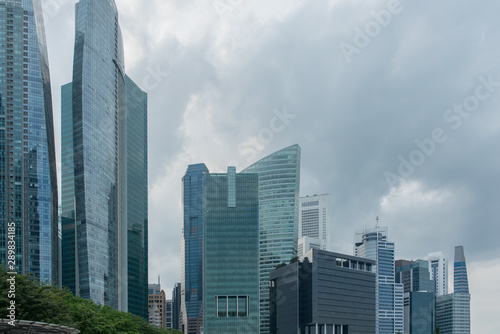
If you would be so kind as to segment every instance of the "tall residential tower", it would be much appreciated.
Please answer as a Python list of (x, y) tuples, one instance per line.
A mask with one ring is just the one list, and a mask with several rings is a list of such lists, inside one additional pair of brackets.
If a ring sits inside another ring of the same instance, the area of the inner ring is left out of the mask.
[(67, 286), (77, 295), (123, 311), (129, 311), (147, 319), (147, 125), (147, 96), (125, 75), (122, 37), (118, 21), (118, 12), (114, 1), (82, 0), (76, 4), (75, 44), (72, 82), (62, 87), (62, 211), (63, 285)]
[[(10, 270), (20, 273), (33, 273), (46, 282), (58, 282), (59, 255), (58, 226), (58, 202), (53, 117), (50, 78), (42, 9), (40, 0), (0, 0), (0, 39), (2, 46), (0, 50), (0, 261)], [(7, 250), (15, 245), (15, 254), (9, 254)]]

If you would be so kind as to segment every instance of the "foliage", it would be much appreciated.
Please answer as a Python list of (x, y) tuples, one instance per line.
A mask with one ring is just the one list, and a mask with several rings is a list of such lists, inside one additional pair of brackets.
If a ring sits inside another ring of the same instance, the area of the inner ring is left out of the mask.
[(436, 334), (440, 334), (440, 330), (438, 326), (436, 326), (435, 333)]
[(291, 264), (299, 261), (299, 257), (298, 256), (294, 256), (296, 257), (291, 258), (290, 263)]
[[(29, 320), (64, 325), (79, 329), (84, 334), (180, 334), (180, 331), (162, 329), (149, 325), (145, 320), (137, 316), (115, 310), (108, 306), (101, 306), (89, 300), (73, 296), (69, 290), (41, 282), (35, 277), (31, 275), (15, 275), (15, 293), (16, 319)], [(0, 309), (5, 310), (11, 301), (8, 297), (9, 285), (7, 279), (11, 277), (0, 267)], [(3, 310), (0, 317), (6, 318), (6, 314)]]
[(279, 269), (283, 267), (286, 267), (288, 265), (284, 263), (280, 263), (282, 264), (277, 265), (275, 269)]

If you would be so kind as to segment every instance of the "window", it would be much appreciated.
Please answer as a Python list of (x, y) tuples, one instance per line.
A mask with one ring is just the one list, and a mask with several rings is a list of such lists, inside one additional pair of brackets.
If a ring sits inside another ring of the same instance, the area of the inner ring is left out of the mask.
[(217, 317), (248, 317), (248, 296), (216, 296), (216, 304), (217, 310), (216, 308)]

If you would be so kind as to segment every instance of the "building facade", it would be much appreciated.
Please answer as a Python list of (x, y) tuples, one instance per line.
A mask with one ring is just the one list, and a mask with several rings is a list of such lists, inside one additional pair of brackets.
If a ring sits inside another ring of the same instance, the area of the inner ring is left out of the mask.
[(180, 328), (180, 324), (179, 326), (180, 321), (181, 299), (181, 283), (176, 283), (172, 291), (172, 329), (176, 329), (179, 330)]
[(118, 21), (118, 13), (114, 1), (82, 0), (76, 4), (75, 46), (72, 83), (62, 86), (62, 218), (62, 270), (63, 284), (71, 289), (74, 294), (123, 311), (129, 311), (147, 319), (147, 103), (147, 96), (125, 75), (122, 38)]
[(380, 334), (393, 334), (399, 331), (404, 332), (404, 291), (403, 284), (399, 283), (395, 283), (395, 260), (394, 258), (395, 246), (394, 242), (388, 241), (388, 227), (377, 227), (356, 232), (355, 237), (354, 255), (365, 258), (371, 259), (376, 261), (375, 271), (377, 276), (377, 291), (376, 295), (377, 305), (377, 324), (375, 333)]
[(296, 255), (300, 257), (302, 256), (308, 251), (311, 249), (321, 249), (321, 244), (322, 246), (321, 240), (317, 238), (307, 237), (309, 236), (303, 236), (298, 239), (298, 255)]
[(203, 325), (203, 230), (204, 226), (203, 221), (203, 176), (210, 171), (204, 164), (194, 164), (188, 166), (187, 170), (182, 180), (183, 198), (183, 222), (181, 248), (181, 300), (180, 329), (186, 334), (199, 334)]
[(438, 296), (436, 302), (436, 324), (441, 334), (470, 334), (470, 301), (471, 297), (470, 294), (464, 293), (455, 293), (447, 295)]
[(367, 259), (315, 249), (311, 249), (300, 262), (296, 262), (275, 270), (270, 275), (270, 333), (275, 334), (287, 334), (291, 333), (310, 334), (316, 333), (339, 334), (374, 334), (376, 325), (376, 276), (374, 272), (375, 261)]
[(454, 293), (460, 293), (469, 294), (468, 276), (467, 273), (466, 263), (463, 246), (455, 246), (454, 267)]
[(448, 294), (448, 263), (447, 259), (442, 252), (434, 252), (429, 254), (426, 258), (429, 263), (430, 274), (431, 279), (433, 279), (436, 286), (436, 295), (440, 296)]
[[(328, 250), (331, 248), (330, 243), (330, 234), (332, 230), (331, 214), (331, 195), (327, 194), (323, 195), (317, 195), (302, 197), (300, 198), (299, 211), (299, 238), (304, 237), (308, 237), (320, 240), (320, 249), (324, 250)], [(306, 253), (309, 249), (304, 250)]]
[(245, 169), (241, 173), (259, 173), (259, 193), (260, 257), (260, 333), (269, 333), (269, 274), (279, 264), (288, 262), (297, 255), (299, 215), (300, 165), (301, 149), (297, 144), (276, 152), (262, 159)]
[(0, 262), (10, 271), (27, 274), (32, 273), (40, 277), (42, 281), (58, 283), (59, 277), (58, 203), (54, 132), (50, 77), (41, 0), (23, 0), (9, 1), (1, 0), (0, 5), (0, 39), (2, 43), (0, 50), (0, 128)]
[(427, 260), (408, 261), (404, 260), (396, 260), (396, 282), (404, 285), (404, 334), (429, 333), (434, 333), (435, 327), (435, 286), (434, 281), (430, 279), (429, 264)]
[[(150, 323), (152, 325), (163, 328), (166, 328), (167, 316), (167, 302), (164, 290), (159, 290), (159, 284), (149, 284), (148, 304), (148, 308)], [(158, 313), (158, 318), (156, 317), (156, 313)], [(151, 319), (151, 314), (153, 316)]]
[(259, 179), (257, 174), (245, 173), (237, 174), (234, 167), (228, 167), (227, 174), (209, 173), (204, 174), (203, 181), (203, 302), (204, 317), (203, 324), (204, 333), (232, 334), (236, 333), (258, 333), (259, 329)]

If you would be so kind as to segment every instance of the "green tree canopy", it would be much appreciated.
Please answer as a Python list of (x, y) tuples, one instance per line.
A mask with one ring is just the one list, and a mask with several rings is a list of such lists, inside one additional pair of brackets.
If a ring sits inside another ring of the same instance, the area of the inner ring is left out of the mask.
[(108, 306), (101, 306), (89, 300), (73, 296), (69, 290), (41, 282), (35, 277), (31, 275), (15, 275), (15, 298), (10, 299), (8, 295), (10, 284), (7, 280), (10, 276), (0, 267), (0, 307), (3, 311), (0, 316), (6, 318), (7, 308), (11, 300), (15, 300), (16, 312), (16, 320), (29, 320), (69, 326), (80, 330), (82, 334), (182, 334), (178, 331), (163, 329), (149, 325), (147, 321), (137, 316), (115, 310)]

